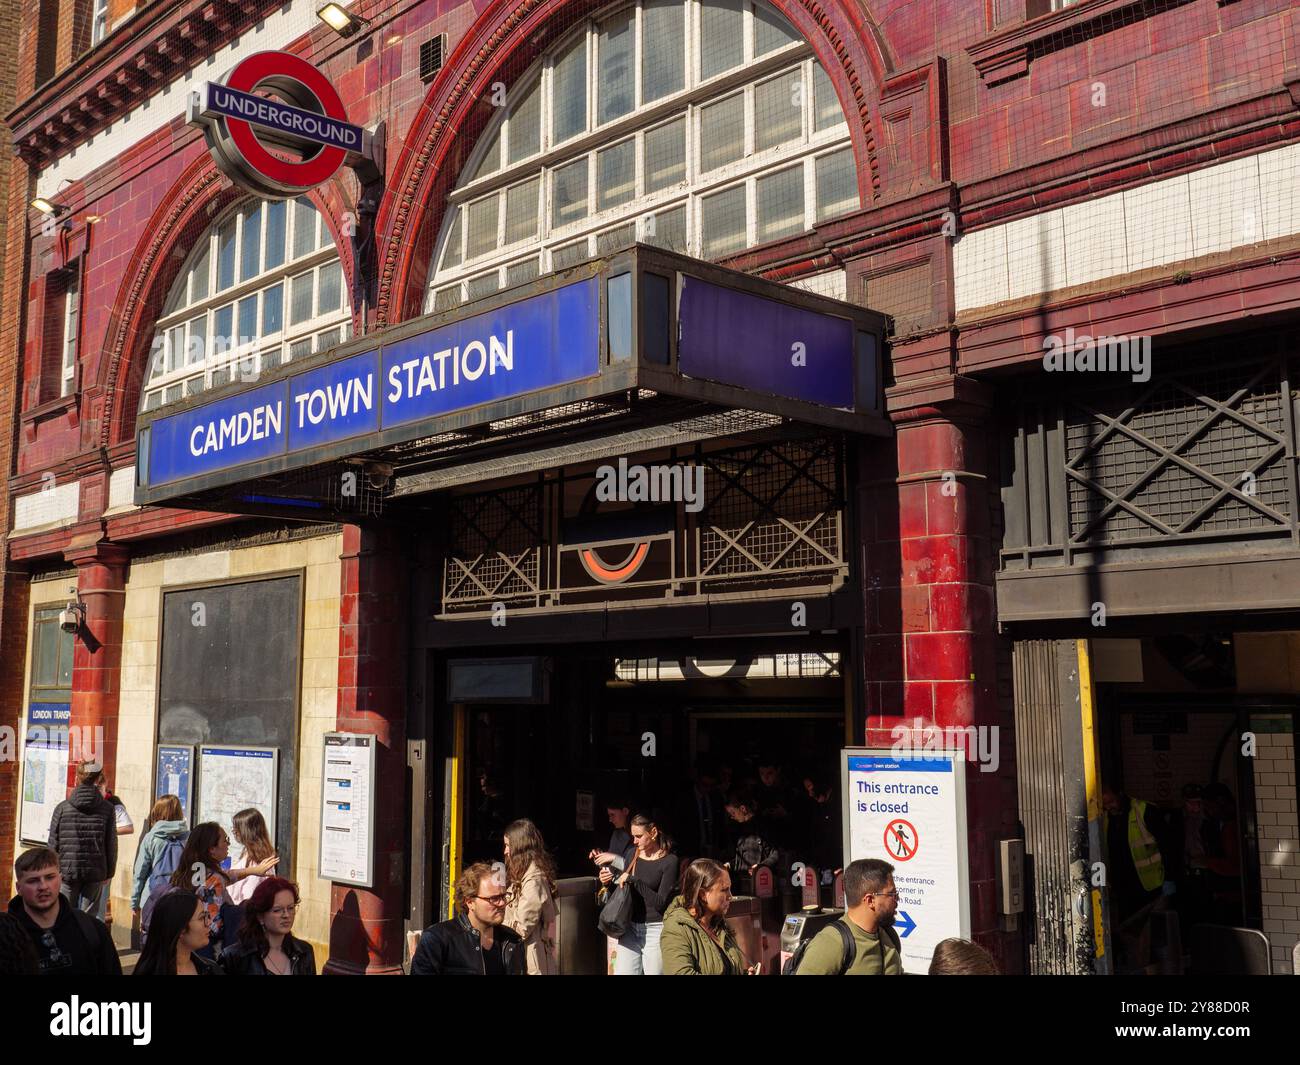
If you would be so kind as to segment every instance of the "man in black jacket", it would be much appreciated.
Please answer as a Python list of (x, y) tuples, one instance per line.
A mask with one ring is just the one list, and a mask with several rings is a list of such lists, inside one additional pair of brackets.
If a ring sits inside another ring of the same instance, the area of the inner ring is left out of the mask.
[(463, 870), (456, 886), (457, 901), (460, 912), (456, 918), (436, 924), (425, 930), (413, 957), (410, 970), (410, 975), (522, 975), (525, 971), (525, 952), (521, 937), (503, 924), (506, 904), (506, 890), (503, 873), (497, 873), (488, 863), (478, 862)]
[(38, 954), (40, 975), (66, 975), (70, 976), (121, 975), (121, 968), (116, 949), (105, 925), (71, 905), (61, 892), (60, 862), (58, 854), (48, 848), (36, 846), (20, 855), (14, 867), (19, 894), (10, 901), (8, 911), (30, 937)]
[(59, 854), (63, 893), (77, 909), (95, 914), (105, 883), (114, 876), (118, 849), (116, 819), (113, 807), (102, 795), (98, 786), (105, 779), (99, 762), (83, 762), (78, 767), (78, 784), (70, 796), (56, 807), (50, 825), (49, 846)]

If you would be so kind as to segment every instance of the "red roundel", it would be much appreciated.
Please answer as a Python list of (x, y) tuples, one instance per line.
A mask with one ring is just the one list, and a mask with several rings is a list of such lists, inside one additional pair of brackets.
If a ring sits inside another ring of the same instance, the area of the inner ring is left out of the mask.
[[(264, 85), (281, 91), (330, 118), (346, 122), (347, 118), (343, 103), (334, 87), (318, 69), (300, 57), (287, 52), (267, 51), (253, 54), (240, 62), (231, 70), (224, 82), (229, 88), (249, 93)], [(245, 120), (228, 116), (224, 119), (230, 140), (251, 168), (278, 186), (306, 190), (324, 182), (335, 174), (346, 158), (346, 150), (333, 146), (322, 146), (315, 154), (296, 162), (282, 159), (265, 148), (258, 139), (251, 124)], [(312, 108), (305, 98), (311, 97), (318, 106)]]

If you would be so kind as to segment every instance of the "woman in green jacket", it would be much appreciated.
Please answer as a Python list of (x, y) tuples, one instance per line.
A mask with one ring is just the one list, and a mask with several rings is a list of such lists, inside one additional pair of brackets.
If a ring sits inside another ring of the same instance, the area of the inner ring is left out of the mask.
[(753, 975), (759, 972), (759, 964), (750, 965), (725, 921), (731, 898), (731, 882), (727, 869), (710, 859), (698, 859), (688, 867), (683, 877), (682, 894), (673, 900), (665, 914), (660, 945), (664, 975)]
[(172, 795), (163, 795), (155, 801), (145, 825), (145, 833), (139, 845), (133, 869), (133, 880), (130, 900), (132, 910), (138, 912), (149, 895), (149, 879), (159, 859), (173, 840), (183, 843), (188, 832), (179, 797)]

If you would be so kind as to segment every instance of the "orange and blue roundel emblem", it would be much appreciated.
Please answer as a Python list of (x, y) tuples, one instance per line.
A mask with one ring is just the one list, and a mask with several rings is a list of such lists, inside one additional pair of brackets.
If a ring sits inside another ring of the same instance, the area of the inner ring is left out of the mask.
[[(209, 147), (219, 168), (233, 180), (265, 198), (290, 198), (328, 181), (352, 154), (362, 154), (367, 134), (361, 127), (349, 123), (341, 98), (332, 84), (317, 68), (300, 57), (280, 50), (255, 53), (239, 62), (218, 82), (207, 82), (190, 97), (188, 121), (204, 126)], [(291, 160), (271, 150), (268, 144), (298, 152), (299, 158)]]

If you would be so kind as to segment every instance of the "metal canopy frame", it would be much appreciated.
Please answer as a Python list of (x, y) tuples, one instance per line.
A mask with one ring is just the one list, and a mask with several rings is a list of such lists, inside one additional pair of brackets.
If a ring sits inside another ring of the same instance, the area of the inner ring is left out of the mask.
[[(378, 513), (393, 495), (410, 496), (470, 480), (455, 471), (481, 462), (474, 479), (502, 476), (489, 463), (520, 472), (530, 457), (549, 447), (558, 464), (611, 443), (680, 436), (699, 424), (702, 437), (780, 435), (782, 426), (807, 427), (885, 437), (893, 432), (883, 410), (885, 317), (878, 312), (636, 243), (611, 254), (509, 290), (367, 336), (247, 380), (138, 416), (135, 503), (316, 521), (354, 520)], [(385, 350), (385, 346), (591, 278), (599, 279), (599, 363), (596, 375), (425, 419), (156, 486), (147, 483), (150, 428), (160, 420), (361, 354)], [(857, 336), (871, 337), (869, 356), (854, 351), (854, 409), (844, 409), (688, 376), (679, 370), (677, 311), (684, 281), (691, 278), (819, 314), (849, 320)], [(619, 359), (610, 352), (610, 280), (630, 277), (631, 353)], [(649, 310), (653, 287), (662, 293), (665, 279), (669, 281), (668, 322)], [(356, 470), (361, 487), (346, 499), (338, 490), (341, 473)], [(367, 483), (363, 470), (384, 469), (376, 484)]]

